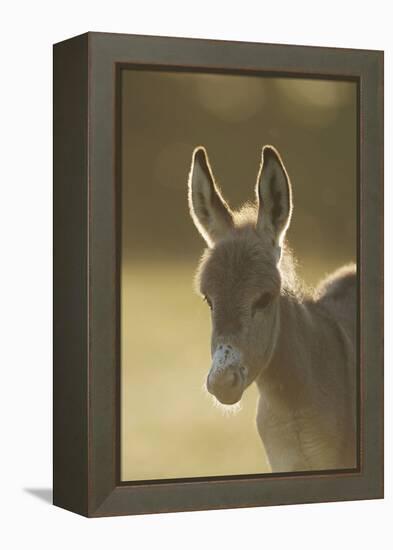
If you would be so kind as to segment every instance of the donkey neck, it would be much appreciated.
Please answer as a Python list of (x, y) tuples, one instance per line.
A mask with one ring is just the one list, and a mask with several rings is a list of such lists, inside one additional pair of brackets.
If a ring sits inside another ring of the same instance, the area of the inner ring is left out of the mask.
[(351, 433), (354, 406), (351, 399), (351, 389), (348, 375), (349, 353), (339, 324), (324, 306), (312, 300), (301, 302), (290, 296), (281, 296), (280, 301), (280, 328), (276, 347), (270, 363), (260, 374), (256, 381), (260, 395), (257, 417), (257, 427), (274, 471), (289, 471), (337, 467), (338, 461), (337, 454), (346, 443), (344, 433)]
[(262, 398), (268, 397), (270, 401), (277, 392), (284, 397), (288, 406), (301, 406), (300, 401), (304, 395), (312, 366), (312, 347), (321, 337), (321, 333), (317, 330), (318, 320), (318, 314), (315, 310), (315, 304), (310, 301), (299, 301), (296, 297), (289, 294), (281, 294), (279, 308), (279, 324), (277, 340), (270, 362), (261, 372), (256, 381)]
[(278, 395), (280, 402), (291, 409), (298, 408), (303, 409), (309, 407), (312, 396), (319, 392), (319, 387), (326, 387), (327, 378), (346, 356), (346, 351), (342, 336), (342, 332), (337, 321), (331, 316), (325, 308), (312, 299), (300, 300), (295, 296), (284, 294), (280, 297), (279, 311), (280, 317), (277, 342), (269, 364), (261, 372), (256, 381), (261, 397), (273, 402)]

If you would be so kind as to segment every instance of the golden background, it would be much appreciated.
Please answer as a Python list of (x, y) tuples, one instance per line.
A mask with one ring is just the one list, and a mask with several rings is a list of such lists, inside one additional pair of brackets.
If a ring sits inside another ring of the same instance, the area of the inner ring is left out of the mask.
[(121, 476), (124, 481), (134, 480), (260, 473), (269, 471), (262, 445), (256, 432), (255, 417), (257, 394), (255, 386), (248, 389), (236, 415), (215, 406), (202, 387), (210, 365), (210, 317), (208, 308), (193, 291), (193, 275), (204, 244), (189, 216), (187, 202), (187, 180), (193, 148), (198, 144), (207, 148), (214, 173), (226, 199), (234, 209), (253, 198), (262, 145), (269, 143), (278, 147), (292, 182), (294, 197), (294, 211), (287, 239), (299, 262), (299, 273), (310, 286), (342, 263), (356, 260), (356, 195), (357, 91), (355, 82), (137, 70), (122, 71), (121, 138), (122, 231), (121, 292)]

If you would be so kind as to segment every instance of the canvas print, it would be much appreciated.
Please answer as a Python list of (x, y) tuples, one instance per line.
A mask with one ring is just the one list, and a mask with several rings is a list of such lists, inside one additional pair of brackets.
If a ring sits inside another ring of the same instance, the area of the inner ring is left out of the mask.
[(357, 265), (358, 91), (356, 81), (281, 77), (259, 74), (232, 74), (179, 70), (150, 70), (132, 67), (121, 70), (119, 115), (121, 232), (120, 269), (120, 469), (122, 482), (346, 470), (358, 467), (358, 395), (359, 389), (357, 300), (359, 290)]

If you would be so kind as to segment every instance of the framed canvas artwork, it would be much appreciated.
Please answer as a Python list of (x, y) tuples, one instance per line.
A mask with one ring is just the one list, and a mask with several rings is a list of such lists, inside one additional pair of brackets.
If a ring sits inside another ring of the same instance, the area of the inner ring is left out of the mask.
[(99, 516), (378, 498), (383, 497), (383, 52), (95, 33), (89, 33), (54, 45), (54, 504), (87, 516)]

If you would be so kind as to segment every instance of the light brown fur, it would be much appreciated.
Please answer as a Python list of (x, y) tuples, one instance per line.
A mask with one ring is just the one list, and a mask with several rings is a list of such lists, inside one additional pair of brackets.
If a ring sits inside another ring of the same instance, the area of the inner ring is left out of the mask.
[(276, 472), (352, 468), (356, 466), (356, 377), (355, 373), (356, 309), (356, 266), (349, 266), (333, 274), (313, 292), (307, 291), (297, 278), (293, 258), (284, 241), (292, 210), (292, 196), (290, 182), (280, 157), (272, 147), (265, 147), (257, 184), (257, 204), (233, 214), (218, 192), (205, 151), (200, 148), (195, 151), (190, 176), (190, 207), (193, 218), (209, 246), (202, 257), (197, 274), (199, 289), (212, 307), (212, 365), (207, 380), (207, 389), (223, 403), (236, 403), (251, 382), (256, 382), (260, 394), (257, 416), (257, 428), (266, 450), (272, 470)]

